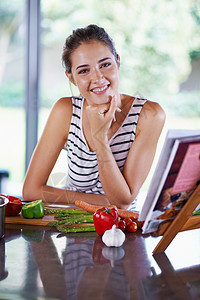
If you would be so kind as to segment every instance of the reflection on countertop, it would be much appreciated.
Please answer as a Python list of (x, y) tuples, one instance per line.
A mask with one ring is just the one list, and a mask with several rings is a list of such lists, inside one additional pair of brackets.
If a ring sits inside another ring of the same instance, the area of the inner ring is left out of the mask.
[[(95, 233), (81, 233), (64, 235), (43, 227), (37, 228), (28, 226), (18, 227), (7, 224), (5, 237), (0, 242), (0, 299), (106, 299), (200, 299), (200, 230), (194, 230), (183, 233), (179, 233), (165, 253), (157, 254), (152, 257), (152, 251), (159, 240), (150, 236), (144, 238), (139, 231), (135, 233), (127, 233), (125, 243), (116, 250), (105, 246), (99, 236)], [(178, 269), (174, 262), (178, 260), (179, 264)]]

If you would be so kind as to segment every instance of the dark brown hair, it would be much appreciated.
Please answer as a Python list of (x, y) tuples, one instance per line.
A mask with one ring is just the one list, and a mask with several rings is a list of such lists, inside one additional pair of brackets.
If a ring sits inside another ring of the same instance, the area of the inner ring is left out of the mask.
[(84, 28), (79, 28), (73, 31), (71, 35), (66, 39), (63, 50), (62, 59), (63, 64), (67, 73), (71, 73), (71, 54), (84, 42), (89, 42), (93, 40), (99, 41), (103, 43), (108, 46), (108, 47), (118, 61), (118, 55), (115, 49), (113, 41), (103, 28), (93, 24), (91, 24)]

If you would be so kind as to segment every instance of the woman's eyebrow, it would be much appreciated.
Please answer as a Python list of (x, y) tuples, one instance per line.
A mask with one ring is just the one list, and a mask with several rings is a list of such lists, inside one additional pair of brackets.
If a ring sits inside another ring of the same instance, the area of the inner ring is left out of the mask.
[(86, 64), (84, 65), (79, 65), (76, 69), (76, 70), (83, 67), (87, 67), (90, 66)]
[[(90, 66), (87, 64), (83, 64), (85, 65), (79, 65), (76, 69), (76, 70), (80, 68), (86, 67)], [(106, 58), (101, 59), (97, 62), (100, 63), (106, 60), (111, 59), (110, 57), (106, 57)]]
[(107, 58), (104, 58), (98, 61), (98, 63), (100, 63), (106, 60), (111, 59), (110, 57), (105, 57)]

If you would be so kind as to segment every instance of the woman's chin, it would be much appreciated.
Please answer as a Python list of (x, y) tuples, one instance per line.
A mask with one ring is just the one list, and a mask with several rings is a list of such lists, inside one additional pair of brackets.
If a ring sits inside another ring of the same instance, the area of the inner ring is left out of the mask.
[(107, 104), (111, 102), (113, 96), (109, 94), (105, 94), (103, 95), (97, 95), (95, 98), (95, 102), (98, 104)]
[(92, 95), (92, 97), (90, 96), (91, 97), (87, 96), (89, 97), (84, 97), (87, 101), (89, 105), (94, 105), (105, 104), (110, 103), (110, 102), (112, 98), (112, 96), (106, 95), (108, 96), (102, 95)]

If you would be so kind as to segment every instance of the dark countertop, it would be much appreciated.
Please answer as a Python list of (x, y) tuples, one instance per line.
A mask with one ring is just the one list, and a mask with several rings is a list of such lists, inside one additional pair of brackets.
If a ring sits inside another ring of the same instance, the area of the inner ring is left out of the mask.
[[(200, 229), (179, 233), (172, 242), (164, 253), (152, 255), (152, 251), (160, 239), (151, 236), (143, 237), (140, 231), (133, 233), (127, 233), (125, 241), (121, 248), (106, 248), (96, 233), (81, 233), (64, 235), (54, 230), (36, 226), (7, 225), (5, 237), (0, 240), (0, 299), (18, 300), (25, 299), (68, 299), (72, 300), (79, 299), (111, 299), (115, 300), (120, 299), (182, 299), (200, 299)], [(111, 264), (108, 256), (116, 258)]]

